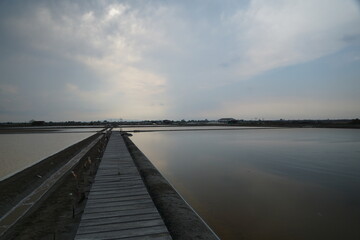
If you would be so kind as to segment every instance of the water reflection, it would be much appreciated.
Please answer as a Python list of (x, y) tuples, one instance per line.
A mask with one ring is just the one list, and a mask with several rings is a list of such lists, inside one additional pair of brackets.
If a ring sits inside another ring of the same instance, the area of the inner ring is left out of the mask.
[(254, 129), (243, 131), (168, 132), (134, 134), (133, 140), (163, 174), (223, 239), (360, 239), (360, 197), (358, 191), (360, 184), (360, 130), (332, 129)]
[(256, 127), (236, 126), (227, 125), (225, 126), (155, 126), (127, 126), (125, 125), (120, 128), (116, 128), (115, 130), (119, 130), (131, 132), (136, 131), (134, 132), (151, 131), (179, 131), (198, 130), (240, 130), (249, 129), (270, 128), (268, 127)]

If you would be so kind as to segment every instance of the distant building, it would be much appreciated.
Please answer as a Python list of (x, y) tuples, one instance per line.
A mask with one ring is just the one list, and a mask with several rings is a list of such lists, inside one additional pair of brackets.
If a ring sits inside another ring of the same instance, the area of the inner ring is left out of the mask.
[(172, 121), (170, 120), (166, 120), (168, 119), (164, 120), (161, 122), (164, 124), (172, 124)]
[(44, 126), (45, 125), (45, 121), (37, 121), (33, 120), (30, 122), (32, 126)]
[(236, 119), (232, 118), (222, 118), (217, 121), (220, 123), (227, 123), (236, 122)]

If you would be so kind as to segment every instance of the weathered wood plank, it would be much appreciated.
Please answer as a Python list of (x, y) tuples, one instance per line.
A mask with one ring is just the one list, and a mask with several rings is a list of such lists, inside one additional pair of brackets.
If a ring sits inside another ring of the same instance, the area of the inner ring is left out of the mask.
[(102, 213), (111, 212), (118, 211), (116, 212), (124, 211), (135, 210), (147, 208), (148, 209), (153, 207), (152, 202), (148, 203), (134, 204), (125, 205), (113, 206), (105, 206), (101, 208), (89, 208), (87, 212), (88, 214), (97, 213)]
[(118, 230), (125, 230), (143, 228), (154, 227), (160, 226), (163, 224), (162, 219), (155, 219), (151, 220), (141, 220), (125, 222), (119, 222), (116, 220), (113, 222), (105, 224), (101, 224), (94, 226), (83, 226), (79, 232), (78, 230), (78, 234), (85, 234), (96, 233), (112, 231), (115, 229)]
[[(147, 208), (149, 209), (131, 210), (130, 210), (126, 212), (117, 212), (105, 213), (87, 214), (82, 216), (82, 219), (86, 220), (93, 219), (99, 219), (113, 217), (132, 216), (151, 213), (158, 214), (158, 213), (157, 209), (151, 208)], [(100, 219), (99, 222), (101, 221)]]
[[(148, 220), (159, 219), (158, 215), (153, 213), (149, 213), (147, 214), (142, 214), (127, 216), (122, 216), (103, 218), (101, 220), (101, 224), (106, 224), (111, 223), (116, 221), (121, 222), (137, 221), (144, 220)], [(81, 222), (81, 226), (93, 226), (100, 225), (99, 223), (99, 219), (87, 219), (89, 220), (84, 220)]]
[(134, 180), (129, 180), (117, 182), (112, 181), (106, 182), (97, 182), (96, 186), (94, 186), (94, 189), (110, 188), (127, 187), (131, 187), (135, 185), (139, 186), (143, 186), (143, 182), (141, 180), (137, 179), (132, 179)]
[(131, 183), (133, 181), (139, 181), (141, 180), (142, 182), (142, 179), (136, 178), (120, 179), (116, 180), (118, 179), (112, 179), (111, 181), (111, 178), (107, 178), (105, 179), (104, 179), (100, 181), (95, 181), (95, 183), (101, 183), (99, 184), (104, 183), (127, 183), (125, 182)]
[(111, 199), (106, 196), (103, 195), (91, 196), (91, 198), (89, 198), (88, 202), (94, 201), (95, 203), (95, 199), (99, 199), (99, 202), (107, 202), (124, 201), (134, 200), (143, 199), (148, 199), (147, 194), (145, 194), (134, 196), (122, 196), (124, 195), (120, 193), (118, 194), (113, 194)]
[(151, 203), (152, 201), (146, 198), (147, 199), (133, 200), (129, 201), (125, 201), (107, 202), (91, 203), (87, 203), (87, 208), (91, 209), (92, 208), (99, 208), (112, 206), (114, 207), (118, 206), (133, 205), (145, 203)]
[[(97, 191), (90, 192), (93, 194), (91, 195), (104, 195), (109, 197), (109, 198), (113, 197), (110, 195), (119, 193), (122, 190), (120, 189), (115, 189), (115, 190)], [(129, 196), (136, 196), (142, 194), (147, 194), (147, 193), (146, 189), (142, 189), (139, 191), (129, 191), (127, 188), (124, 192), (124, 195)]]
[(119, 230), (115, 229), (108, 231), (94, 233), (82, 234), (77, 234), (77, 238), (75, 239), (108, 239), (106, 238), (113, 239), (119, 239), (133, 237), (141, 237), (149, 235), (158, 234), (163, 234), (167, 233), (167, 229), (162, 225), (163, 226), (158, 226), (144, 227), (140, 228), (140, 227), (133, 229), (121, 229)]
[(93, 190), (110, 189), (114, 189), (119, 188), (124, 189), (134, 187), (138, 187), (140, 186), (144, 188), (143, 184), (141, 181), (137, 180), (132, 180), (134, 181), (124, 182), (120, 182), (116, 183), (112, 182), (107, 184), (105, 183), (98, 183), (96, 187), (92, 188)]
[(142, 190), (146, 190), (146, 188), (140, 184), (138, 182), (136, 185), (132, 183), (133, 184), (120, 184), (112, 186), (113, 187), (109, 186), (99, 187), (92, 189), (93, 192), (101, 192), (116, 191), (121, 190), (119, 191), (128, 192), (132, 192)]
[(129, 216), (138, 214), (149, 213), (157, 213), (157, 209), (156, 209), (152, 207), (147, 207), (145, 208), (131, 209), (119, 211), (115, 211), (103, 212), (105, 211), (95, 213), (89, 212), (84, 216), (83, 215), (84, 219), (92, 219), (105, 217), (124, 216)]
[(145, 236), (135, 237), (129, 237), (125, 239), (127, 240), (155, 240), (153, 239), (160, 240), (171, 240), (171, 239), (168, 235), (168, 234), (161, 233), (159, 234), (154, 234)]

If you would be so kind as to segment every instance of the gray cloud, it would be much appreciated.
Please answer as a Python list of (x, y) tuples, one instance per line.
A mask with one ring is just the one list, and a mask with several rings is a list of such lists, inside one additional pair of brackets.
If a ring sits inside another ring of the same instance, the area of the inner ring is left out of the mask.
[[(312, 1), (302, 1), (292, 2), (276, 0), (266, 1), (211, 1), (205, 5), (199, 1), (98, 1), (88, 2), (64, 1), (53, 3), (45, 0), (22, 4), (8, 0), (0, 3), (0, 30), (2, 34), (0, 41), (0, 69), (2, 73), (0, 84), (0, 120), (25, 120), (41, 118), (47, 120), (83, 120), (113, 118), (137, 119), (218, 117), (231, 114), (230, 108), (250, 117), (259, 112), (266, 116), (285, 115), (293, 108), (285, 108), (284, 112), (278, 107), (275, 115), (264, 110), (264, 106), (281, 106), (275, 94), (279, 94), (295, 105), (301, 105), (301, 98), (309, 93), (304, 86), (295, 100), (281, 92), (292, 92), (291, 83), (283, 84), (293, 78), (287, 67), (294, 66), (307, 72), (312, 67), (303, 64), (340, 54), (345, 49), (352, 48), (355, 53), (360, 51), (355, 43), (359, 34), (359, 9), (353, 7), (356, 3), (350, 0)], [(353, 65), (353, 77), (346, 80), (340, 80), (335, 84), (343, 84), (346, 93), (357, 73)], [(325, 85), (329, 75), (319, 70), (313, 80)], [(316, 97), (323, 90), (319, 86), (310, 94), (314, 101), (326, 102)], [(272, 75), (272, 71), (279, 71), (281, 83)], [(305, 81), (298, 77), (293, 84), (300, 86)], [(306, 116), (317, 112), (303, 110)], [(328, 112), (333, 111), (334, 117), (337, 110), (323, 108)], [(356, 101), (350, 99), (342, 104), (348, 104)], [(353, 106), (355, 116), (360, 110)], [(268, 78), (268, 83), (264, 84), (263, 78)], [(344, 66), (339, 71), (346, 71)]]

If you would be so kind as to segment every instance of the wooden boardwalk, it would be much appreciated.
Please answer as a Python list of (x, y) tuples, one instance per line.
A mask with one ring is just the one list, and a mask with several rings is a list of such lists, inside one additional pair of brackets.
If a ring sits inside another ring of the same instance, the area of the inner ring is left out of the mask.
[(113, 132), (109, 141), (90, 192), (86, 206), (75, 238), (76, 240), (95, 239), (171, 239), (170, 235), (150, 196), (127, 148), (124, 141), (119, 132)]

